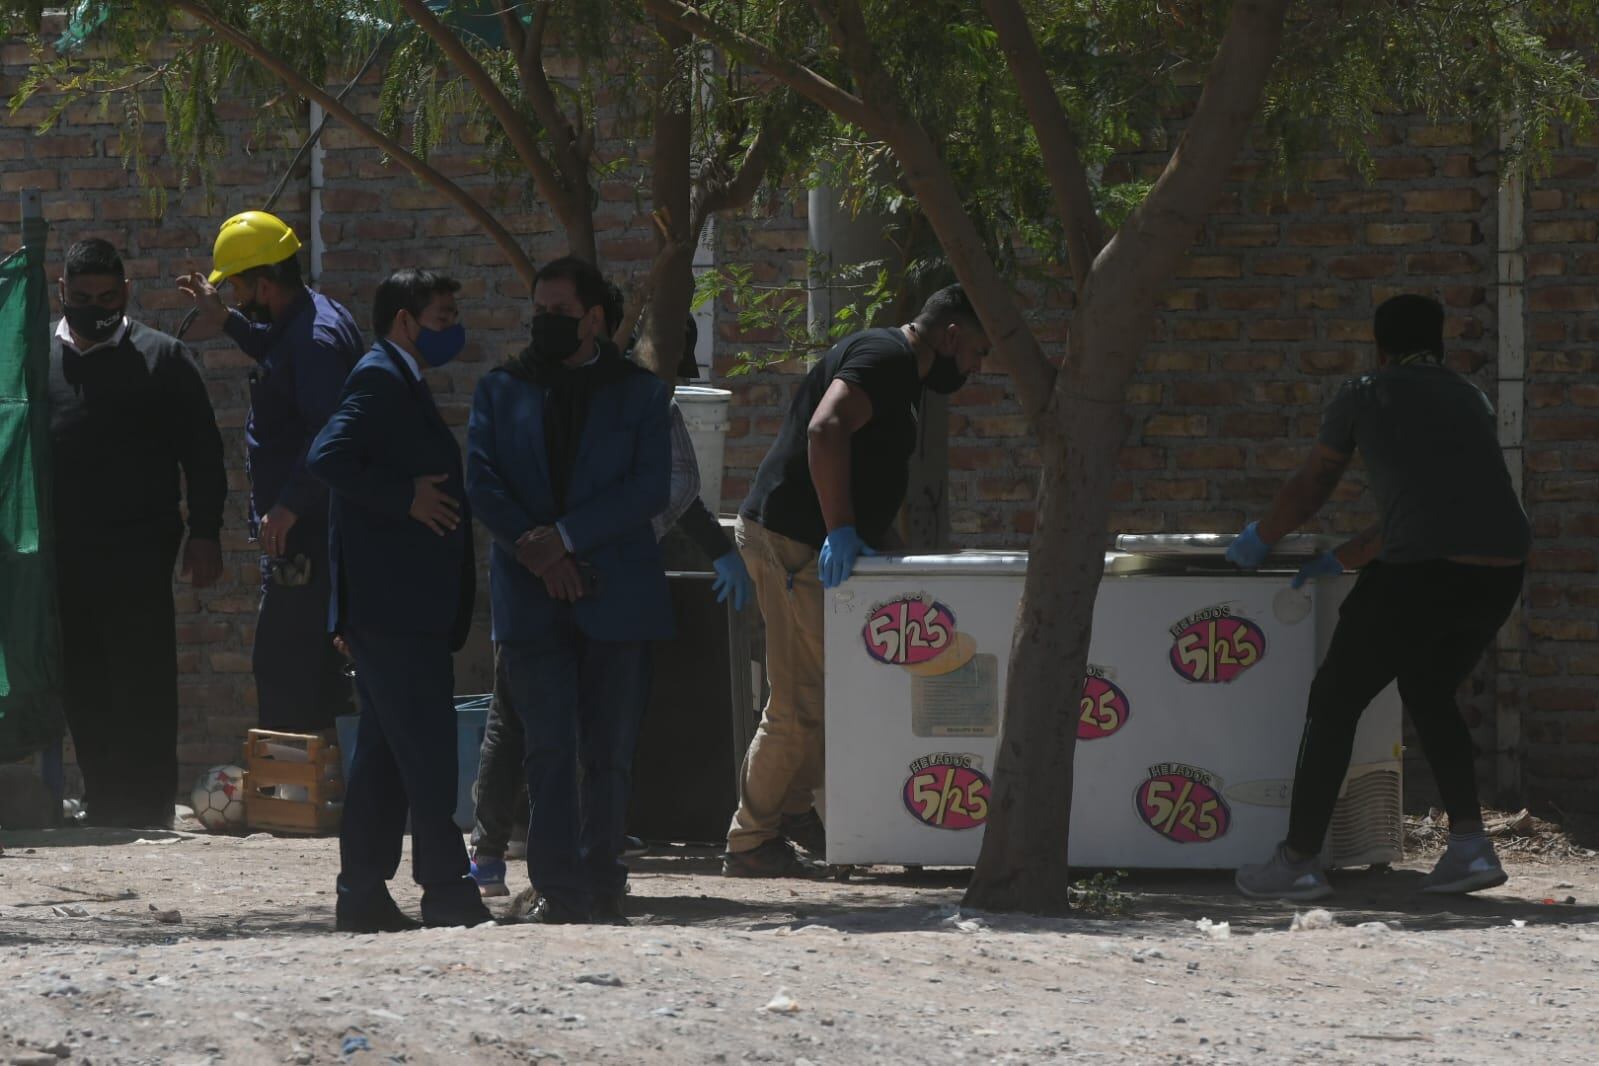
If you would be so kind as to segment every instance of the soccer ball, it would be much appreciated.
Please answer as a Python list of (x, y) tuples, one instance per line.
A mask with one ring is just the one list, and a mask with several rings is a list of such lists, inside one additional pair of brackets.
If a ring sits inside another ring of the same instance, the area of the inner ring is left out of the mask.
[(200, 774), (191, 794), (191, 804), (196, 819), (210, 831), (223, 831), (244, 824), (245, 806), (244, 770), (235, 765), (217, 765)]

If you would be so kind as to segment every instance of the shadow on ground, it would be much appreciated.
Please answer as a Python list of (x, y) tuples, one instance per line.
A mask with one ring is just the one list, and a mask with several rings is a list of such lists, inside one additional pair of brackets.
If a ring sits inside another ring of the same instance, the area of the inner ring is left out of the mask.
[[(1555, 902), (1546, 902), (1541, 891), (1549, 877), (1540, 866), (1511, 866), (1511, 883), (1492, 895), (1434, 896), (1420, 892), (1423, 871), (1400, 869), (1349, 870), (1334, 872), (1335, 896), (1311, 905), (1245, 899), (1236, 892), (1230, 871), (1137, 872), (1119, 879), (1119, 890), (1128, 896), (1126, 913), (1110, 916), (1087, 909), (1059, 919), (1014, 915), (982, 915), (989, 927), (1010, 931), (1074, 931), (1115, 935), (1159, 933), (1191, 928), (1201, 918), (1230, 923), (1239, 932), (1286, 928), (1295, 912), (1325, 906), (1342, 926), (1377, 921), (1416, 931), (1487, 928), (1523, 921), (1529, 925), (1576, 925), (1599, 921), (1599, 901), (1566, 904), (1569, 892), (1557, 889)], [(630, 862), (635, 872), (705, 877), (708, 891), (701, 895), (633, 895), (629, 905), (638, 922), (667, 925), (741, 925), (756, 929), (817, 924), (847, 932), (876, 933), (936, 929), (959, 906), (970, 871), (953, 868), (868, 867), (851, 870), (848, 882), (784, 882), (780, 898), (742, 899), (736, 882), (722, 882), (714, 851), (673, 847)], [(718, 884), (729, 884), (726, 895), (717, 893)]]

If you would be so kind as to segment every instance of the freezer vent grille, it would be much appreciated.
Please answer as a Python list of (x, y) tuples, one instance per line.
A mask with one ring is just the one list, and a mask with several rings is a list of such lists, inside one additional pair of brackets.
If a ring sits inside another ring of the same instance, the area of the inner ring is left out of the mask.
[(1402, 856), (1402, 785), (1400, 772), (1396, 769), (1372, 771), (1350, 780), (1344, 793), (1337, 802), (1328, 834), (1327, 857), (1330, 866), (1349, 866), (1395, 861)]

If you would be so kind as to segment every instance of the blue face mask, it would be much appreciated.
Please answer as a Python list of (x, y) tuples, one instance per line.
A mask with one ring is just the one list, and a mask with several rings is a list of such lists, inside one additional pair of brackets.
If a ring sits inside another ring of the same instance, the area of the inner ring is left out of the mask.
[(461, 352), (465, 343), (465, 326), (459, 322), (444, 330), (435, 330), (422, 327), (414, 344), (422, 359), (428, 366), (436, 368), (447, 364)]

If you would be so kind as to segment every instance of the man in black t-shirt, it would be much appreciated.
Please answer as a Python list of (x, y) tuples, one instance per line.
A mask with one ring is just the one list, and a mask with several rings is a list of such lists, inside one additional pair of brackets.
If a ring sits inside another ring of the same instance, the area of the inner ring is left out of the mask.
[(1442, 364), (1444, 308), (1429, 298), (1408, 294), (1388, 300), (1376, 311), (1375, 330), (1380, 366), (1376, 372), (1345, 383), (1327, 409), (1318, 442), (1304, 467), (1283, 486), (1268, 517), (1244, 528), (1227, 557), (1244, 568), (1258, 568), (1272, 544), (1313, 516), (1331, 494), (1357, 448), (1364, 460), (1382, 519), (1372, 528), (1302, 568), (1292, 585), (1364, 566), (1354, 588), (1343, 604), (1329, 650), (1313, 682), (1293, 791), (1288, 835), (1266, 863), (1240, 868), (1236, 884), (1246, 896), (1308, 901), (1332, 892), (1318, 859), (1348, 765), (1359, 717), (1371, 700), (1396, 679), (1450, 815), (1450, 846), (1421, 887), (1431, 893), (1465, 893), (1495, 886), (1507, 880), (1483, 828), (1475, 781), (1473, 740), (1455, 702), (1455, 693), (1505, 621), (1520, 594), (1531, 529), (1499, 448), (1494, 410), (1479, 389)]
[(954, 284), (932, 295), (912, 324), (864, 331), (842, 340), (811, 368), (795, 395), (777, 437), (741, 507), (735, 537), (753, 580), (765, 625), (769, 700), (740, 772), (740, 803), (730, 826), (724, 875), (748, 877), (810, 876), (816, 867), (795, 854), (794, 842), (816, 856), (825, 850), (822, 827), (812, 803), (823, 778), (823, 591), (847, 580), (859, 556), (882, 549), (905, 495), (924, 387), (946, 395), (958, 389), (987, 354), (988, 341), (962, 288)]

